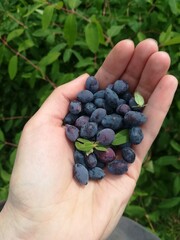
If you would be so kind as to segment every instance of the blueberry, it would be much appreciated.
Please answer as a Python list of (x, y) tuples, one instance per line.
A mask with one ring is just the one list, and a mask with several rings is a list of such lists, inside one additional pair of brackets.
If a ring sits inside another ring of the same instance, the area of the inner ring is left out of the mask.
[(75, 150), (74, 153), (74, 159), (75, 163), (79, 163), (85, 166), (86, 166), (85, 162), (85, 158), (84, 154), (77, 150)]
[(102, 169), (104, 169), (106, 165), (106, 164), (100, 161), (97, 161), (97, 163), (96, 167), (98, 167)]
[(107, 165), (108, 172), (114, 175), (121, 175), (127, 172), (128, 170), (128, 163), (122, 159), (120, 160), (114, 160)]
[(89, 76), (86, 81), (86, 82), (85, 86), (87, 90), (91, 91), (93, 93), (97, 92), (99, 88), (99, 84), (95, 77), (93, 76)]
[(105, 99), (101, 98), (97, 98), (94, 100), (94, 104), (99, 108), (106, 108), (106, 106)]
[(120, 98), (118, 100), (118, 106), (122, 104), (126, 104), (126, 101), (124, 99)]
[(125, 100), (126, 103), (127, 101), (127, 104), (132, 97), (132, 94), (131, 93), (127, 91), (126, 93), (125, 91), (125, 93), (121, 95), (121, 98)]
[(129, 104), (130, 108), (134, 111), (142, 111), (144, 107), (140, 107), (136, 102), (133, 96), (129, 101)]
[(129, 131), (129, 139), (132, 145), (133, 144), (137, 144), (141, 143), (141, 140), (142, 142), (144, 136), (141, 128), (139, 127), (132, 127)]
[(80, 102), (76, 100), (72, 101), (71, 100), (69, 107), (69, 112), (71, 112), (73, 114), (78, 114), (82, 111), (82, 107), (81, 102)]
[(86, 159), (87, 166), (90, 168), (92, 168), (96, 167), (97, 163), (97, 159), (95, 154), (93, 153), (89, 154), (88, 157), (87, 155), (85, 159)]
[(105, 90), (100, 90), (95, 93), (94, 94), (94, 99), (100, 98), (104, 98), (105, 96)]
[(133, 149), (129, 147), (126, 147), (122, 148), (121, 152), (123, 159), (129, 163), (133, 163), (135, 159), (135, 153)]
[(105, 99), (108, 105), (109, 105), (114, 108), (116, 108), (118, 106), (118, 102), (119, 98), (117, 94), (112, 90), (110, 88), (106, 88), (105, 93)]
[(97, 154), (98, 160), (100, 160), (102, 162), (106, 163), (110, 162), (114, 160), (116, 156), (114, 150), (111, 148), (107, 148), (107, 150), (105, 151), (96, 151), (96, 156)]
[(124, 119), (125, 124), (131, 127), (134, 127), (139, 126), (146, 122), (147, 120), (146, 116), (143, 113), (135, 111), (129, 111), (125, 114)]
[(121, 115), (124, 116), (127, 112), (131, 110), (132, 109), (128, 106), (130, 105), (124, 104), (119, 105), (116, 109), (116, 112)]
[(74, 177), (77, 181), (77, 182), (83, 185), (87, 185), (87, 184), (89, 180), (89, 175), (88, 171), (85, 166), (79, 163), (77, 163), (74, 165), (73, 172)]
[(125, 142), (127, 143), (121, 144), (119, 146), (120, 150), (121, 149), (125, 147), (131, 147), (131, 143), (129, 142)]
[(98, 180), (104, 178), (105, 176), (105, 174), (102, 168), (96, 167), (94, 168), (89, 170), (89, 178), (94, 180)]
[(65, 132), (67, 137), (70, 141), (75, 142), (76, 140), (79, 136), (79, 129), (72, 125), (66, 124)]
[(76, 119), (75, 124), (75, 125), (77, 128), (81, 128), (82, 126), (88, 122), (89, 122), (89, 117), (87, 116), (80, 116), (80, 117)]
[(94, 103), (90, 102), (88, 104), (87, 102), (84, 106), (84, 110), (83, 108), (84, 112), (88, 115), (91, 115), (94, 110), (96, 109), (96, 105)]
[(110, 128), (114, 130), (117, 130), (121, 128), (123, 124), (123, 119), (120, 115), (116, 114), (109, 114), (111, 115), (106, 115), (103, 119), (101, 123), (105, 128)]
[(128, 90), (129, 86), (127, 82), (123, 80), (117, 80), (114, 84), (113, 89), (118, 95), (123, 94)]
[(112, 129), (106, 128), (98, 132), (97, 136), (96, 141), (105, 146), (110, 145), (113, 141), (115, 137), (115, 133)]
[(83, 126), (81, 127), (80, 132), (80, 136), (83, 138), (90, 139), (96, 135), (98, 130), (97, 123), (93, 122), (89, 122), (87, 123)]
[(68, 113), (65, 117), (63, 122), (65, 123), (63, 124), (68, 124), (73, 125), (78, 117), (78, 115), (75, 115), (71, 113)]
[(78, 93), (77, 98), (80, 102), (84, 103), (91, 102), (93, 99), (93, 93), (91, 91), (87, 90), (82, 90), (82, 91)]
[(106, 110), (102, 108), (97, 108), (92, 114), (90, 118), (90, 121), (98, 123), (100, 123), (102, 120), (106, 115)]
[(113, 88), (113, 84), (110, 84), (106, 87), (112, 90)]

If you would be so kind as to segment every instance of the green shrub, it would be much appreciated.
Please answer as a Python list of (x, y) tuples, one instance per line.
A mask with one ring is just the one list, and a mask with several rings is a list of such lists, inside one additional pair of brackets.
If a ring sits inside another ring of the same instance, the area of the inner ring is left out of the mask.
[[(172, 59), (170, 73), (177, 77), (180, 70), (180, 17), (180, 2), (175, 0), (138, 0), (130, 1), (86, 0), (82, 1), (78, 0), (55, 1), (37, 0), (32, 1), (24, 0), (6, 0), (0, 2), (0, 18), (1, 22), (0, 29), (0, 104), (0, 199), (6, 199), (8, 192), (8, 185), (16, 153), (16, 149), (24, 124), (37, 110), (52, 91), (54, 87), (67, 82), (85, 72), (91, 74), (95, 73), (112, 47), (120, 40), (130, 38), (136, 43), (146, 38), (153, 38), (158, 41), (159, 49), (167, 51)], [(133, 196), (126, 209), (125, 214), (146, 226), (157, 234), (163, 239), (177, 239), (180, 223), (178, 219), (180, 214), (179, 210), (180, 200), (179, 194), (180, 178), (179, 172), (180, 168), (180, 133), (179, 129), (180, 115), (180, 93), (178, 89), (169, 113), (157, 138), (144, 162), (142, 172)]]

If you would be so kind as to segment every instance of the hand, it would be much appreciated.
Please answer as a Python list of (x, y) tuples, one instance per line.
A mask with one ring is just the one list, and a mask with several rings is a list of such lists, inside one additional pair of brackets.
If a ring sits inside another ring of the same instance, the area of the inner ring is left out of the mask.
[(142, 162), (147, 152), (158, 133), (164, 119), (168, 111), (177, 87), (177, 81), (175, 77), (170, 75), (166, 75), (170, 65), (170, 59), (167, 53), (158, 51), (158, 47), (155, 41), (151, 39), (147, 39), (138, 44), (135, 49), (133, 42), (129, 40), (124, 40), (120, 42), (113, 48), (96, 74), (96, 76), (102, 88), (120, 78), (128, 81), (130, 86), (131, 91), (138, 90), (144, 97), (147, 103), (144, 112), (148, 119), (147, 123), (142, 127), (145, 137), (141, 144), (134, 147), (137, 156), (135, 162), (129, 166), (128, 173), (121, 176), (113, 176), (109, 174), (103, 180), (96, 182), (91, 180), (85, 187), (78, 184), (72, 176), (73, 158), (73, 147), (67, 140), (65, 136), (65, 131), (62, 121), (68, 110), (68, 105), (71, 100), (76, 98), (77, 93), (84, 88), (85, 82), (88, 75), (85, 74), (70, 82), (57, 88), (49, 97), (38, 111), (28, 122), (23, 131), (19, 144), (15, 163), (10, 184), (9, 196), (6, 204), (3, 210), (1, 223), (4, 215), (4, 221), (8, 221), (12, 228), (16, 229), (17, 236), (23, 239), (30, 240), (88, 239), (86, 240), (106, 239), (113, 229), (119, 220), (134, 190), (141, 168)]

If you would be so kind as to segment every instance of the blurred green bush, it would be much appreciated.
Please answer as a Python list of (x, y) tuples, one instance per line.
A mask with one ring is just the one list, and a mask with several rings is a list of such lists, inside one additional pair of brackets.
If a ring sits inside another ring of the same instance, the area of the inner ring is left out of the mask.
[[(136, 44), (146, 38), (153, 38), (158, 41), (159, 49), (168, 52), (171, 58), (171, 67), (169, 72), (178, 78), (180, 69), (180, 2), (175, 0), (136, 0), (132, 1), (124, 0), (91, 0), (67, 0), (63, 1), (53, 0), (6, 0), (0, 2), (0, 133), (0, 200), (7, 198), (9, 180), (16, 154), (16, 148), (24, 125), (27, 121), (37, 110), (52, 91), (54, 87), (65, 83), (85, 72), (94, 74), (110, 50), (118, 41), (128, 38), (133, 40)], [(124, 214), (131, 217), (158, 234), (163, 239), (177, 239), (180, 234), (180, 176), (179, 172), (180, 168), (180, 132), (179, 128), (180, 118), (180, 92), (178, 88), (174, 101), (158, 136), (144, 162), (142, 172), (133, 196)]]

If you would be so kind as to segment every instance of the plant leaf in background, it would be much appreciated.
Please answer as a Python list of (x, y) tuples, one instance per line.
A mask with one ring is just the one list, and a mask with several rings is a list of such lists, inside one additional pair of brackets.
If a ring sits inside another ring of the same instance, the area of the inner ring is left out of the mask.
[(28, 39), (24, 41), (19, 45), (18, 51), (21, 52), (26, 50), (34, 46), (34, 44), (32, 40), (30, 39)]
[(24, 31), (24, 29), (20, 28), (22, 29), (16, 29), (8, 34), (7, 38), (7, 42), (8, 42), (22, 35)]
[(54, 8), (56, 6), (52, 5), (48, 5), (50, 6), (47, 6), (44, 10), (42, 17), (42, 26), (43, 30), (46, 30), (49, 26), (51, 22), (53, 16)]
[(64, 27), (64, 38), (65, 38), (67, 42), (69, 47), (71, 48), (73, 46), (77, 36), (77, 25), (76, 16), (73, 14), (71, 14), (67, 16)]
[(67, 0), (67, 2), (70, 8), (73, 9), (77, 8), (81, 3), (81, 1), (79, 0)]
[(85, 28), (85, 36), (86, 42), (90, 50), (94, 53), (96, 53), (99, 47), (99, 35), (97, 25), (94, 23), (88, 23)]
[(9, 62), (8, 69), (9, 75), (11, 80), (13, 80), (15, 77), (17, 73), (18, 59), (19, 58), (15, 55), (16, 56), (12, 56)]

